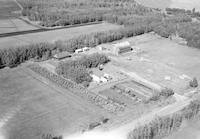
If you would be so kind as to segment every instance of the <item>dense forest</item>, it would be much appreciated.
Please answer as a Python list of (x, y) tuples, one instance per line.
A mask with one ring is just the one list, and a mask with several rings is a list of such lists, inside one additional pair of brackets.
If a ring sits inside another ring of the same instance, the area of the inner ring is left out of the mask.
[(24, 16), (28, 16), (29, 19), (35, 21), (40, 21), (42, 26), (61, 26), (77, 24), (106, 20), (108, 16), (109, 17), (112, 16), (127, 15), (131, 15), (135, 14), (140, 15), (151, 12), (152, 10), (136, 3), (135, 0), (18, 0), (21, 5), (22, 5), (24, 9), (23, 9), (22, 13)]

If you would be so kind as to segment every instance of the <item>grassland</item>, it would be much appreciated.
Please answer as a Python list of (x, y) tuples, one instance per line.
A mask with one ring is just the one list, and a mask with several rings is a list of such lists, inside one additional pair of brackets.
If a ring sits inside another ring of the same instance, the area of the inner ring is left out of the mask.
[(4, 135), (10, 139), (40, 139), (43, 134), (51, 133), (57, 135), (62, 135), (82, 130), (89, 123), (96, 120), (105, 114), (97, 107), (89, 103), (83, 99), (76, 96), (67, 90), (58, 87), (50, 83), (45, 85), (45, 79), (44, 79), (30, 71), (22, 67), (13, 69), (5, 69), (1, 70), (0, 75), (0, 107), (1, 127), (6, 131)]
[(103, 23), (101, 24), (97, 24), (85, 26), (80, 26), (80, 27), (64, 29), (49, 31), (45, 32), (35, 33), (23, 35), (16, 36), (14, 37), (10, 37), (0, 38), (0, 48), (8, 48), (16, 47), (23, 44), (35, 43), (42, 42), (53, 42), (57, 40), (65, 40), (84, 34), (88, 34), (93, 32), (106, 31), (119, 28), (122, 26), (107, 23)]

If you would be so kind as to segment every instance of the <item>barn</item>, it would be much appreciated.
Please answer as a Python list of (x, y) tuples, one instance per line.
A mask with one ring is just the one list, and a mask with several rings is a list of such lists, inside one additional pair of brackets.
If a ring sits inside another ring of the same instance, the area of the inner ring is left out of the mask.
[(132, 47), (131, 47), (129, 42), (127, 41), (123, 42), (121, 42), (119, 43), (113, 44), (113, 53), (117, 55), (119, 55), (124, 53), (131, 52), (132, 51)]

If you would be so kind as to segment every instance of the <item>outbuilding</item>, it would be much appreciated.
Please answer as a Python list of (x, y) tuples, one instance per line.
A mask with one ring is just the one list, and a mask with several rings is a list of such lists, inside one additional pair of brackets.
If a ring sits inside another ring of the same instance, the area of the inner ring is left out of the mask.
[(82, 47), (83, 52), (88, 51), (89, 51), (89, 48), (88, 47), (84, 47), (83, 49)]
[(54, 55), (53, 58), (60, 60), (66, 58), (71, 57), (71, 54), (69, 52), (65, 51), (66, 52), (62, 52)]
[(83, 52), (83, 49), (77, 49), (76, 48), (75, 53), (78, 53), (76, 54)]

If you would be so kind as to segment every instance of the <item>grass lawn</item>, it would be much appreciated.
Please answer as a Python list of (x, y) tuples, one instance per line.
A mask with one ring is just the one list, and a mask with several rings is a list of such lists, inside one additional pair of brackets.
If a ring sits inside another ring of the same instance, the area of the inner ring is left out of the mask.
[(22, 35), (11, 37), (0, 38), (0, 48), (11, 47), (16, 47), (20, 45), (32, 43), (43, 42), (53, 42), (57, 40), (66, 40), (80, 35), (89, 33), (102, 31), (106, 31), (119, 28), (122, 26), (106, 23), (101, 23), (103, 24), (99, 24), (83, 26), (72, 28), (63, 29), (50, 31), (45, 32), (35, 33), (30, 34)]
[(68, 134), (82, 129), (84, 125), (96, 120), (101, 116), (105, 114), (102, 110), (92, 104), (81, 98), (62, 88), (49, 84), (47, 85), (34, 78), (36, 75), (28, 70), (23, 67), (18, 67), (14, 69), (2, 69), (0, 72), (0, 127), (6, 132), (3, 132), (6, 137), (10, 139), (41, 139), (42, 134), (48, 133), (52, 133), (58, 135)]

